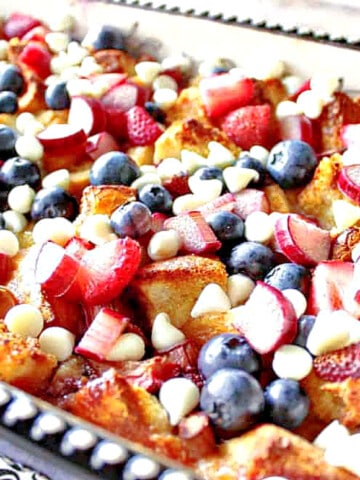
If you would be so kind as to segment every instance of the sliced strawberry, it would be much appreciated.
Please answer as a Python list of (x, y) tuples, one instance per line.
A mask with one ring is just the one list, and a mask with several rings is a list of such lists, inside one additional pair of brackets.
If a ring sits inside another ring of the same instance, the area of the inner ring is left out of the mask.
[(29, 15), (17, 12), (14, 12), (8, 16), (7, 20), (3, 26), (3, 31), (7, 39), (10, 39), (14, 37), (22, 38), (25, 34), (35, 27), (41, 25), (41, 21)]
[(79, 96), (72, 96), (70, 106), (68, 117), (68, 123), (83, 129), (86, 135), (92, 135), (106, 129), (106, 115), (105, 110), (101, 102), (97, 99), (93, 97)]
[(319, 263), (314, 269), (310, 287), (310, 291), (308, 300), (307, 313), (315, 315), (321, 311), (331, 311), (343, 309), (355, 317), (360, 318), (360, 304), (354, 300), (354, 264), (351, 262), (345, 262), (334, 260)]
[(9, 256), (7, 254), (0, 252), (0, 285), (5, 285), (9, 279), (9, 277), (11, 270), (11, 260)]
[(347, 165), (342, 167), (337, 178), (337, 185), (340, 191), (347, 197), (351, 200), (358, 204), (360, 203), (360, 164), (354, 164), (352, 165)]
[(65, 246), (65, 250), (68, 255), (70, 255), (76, 259), (80, 261), (81, 261), (83, 257), (86, 252), (93, 249), (94, 245), (90, 242), (80, 237), (76, 236), (72, 237)]
[(311, 86), (310, 84), (312, 80), (308, 79), (304, 81), (300, 86), (288, 99), (295, 102), (300, 94), (308, 90), (310, 90)]
[(112, 135), (106, 131), (103, 131), (91, 136), (87, 139), (86, 146), (86, 152), (91, 158), (94, 161), (102, 155), (111, 151), (119, 151), (119, 147), (118, 143)]
[(25, 42), (29, 42), (33, 41), (43, 43), (45, 46), (46, 44), (45, 36), (50, 32), (50, 29), (43, 25), (38, 25), (30, 30), (24, 35), (23, 35), (21, 39)]
[(125, 329), (130, 320), (126, 317), (108, 308), (102, 308), (97, 314), (89, 327), (75, 349), (75, 353), (97, 360), (105, 360), (107, 356)]
[(172, 217), (165, 221), (164, 225), (165, 229), (173, 229), (177, 231), (182, 241), (182, 246), (181, 248), (183, 252), (199, 254), (206, 253), (213, 253), (220, 249), (221, 243), (217, 238), (201, 213), (196, 211), (191, 211), (175, 217)]
[(147, 100), (149, 96), (148, 89), (145, 88), (133, 83), (127, 81), (117, 83), (104, 94), (100, 99), (103, 104), (106, 108), (116, 109), (125, 112), (131, 108), (137, 105), (142, 106)]
[(18, 302), (11, 290), (4, 286), (0, 286), (0, 318), (4, 318), (9, 309), (16, 305)]
[(72, 332), (78, 340), (82, 336), (86, 327), (85, 321), (82, 309), (79, 303), (71, 302), (64, 296), (62, 297), (56, 297), (45, 294), (45, 297), (50, 306), (54, 319), (49, 322), (47, 322), (46, 327), (51, 327), (56, 326), (64, 328)]
[(188, 183), (189, 176), (185, 173), (180, 175), (175, 175), (169, 179), (165, 179), (163, 182), (163, 186), (169, 191), (174, 198), (190, 193), (191, 193)]
[(136, 146), (152, 145), (163, 132), (162, 130), (152, 116), (141, 106), (135, 106), (126, 112), (127, 126), (127, 132), (130, 143)]
[(116, 140), (121, 142), (126, 141), (128, 137), (127, 126), (127, 120), (125, 112), (119, 109), (111, 108), (106, 107), (106, 128), (107, 132), (113, 136)]
[(43, 291), (50, 296), (58, 297), (62, 296), (70, 289), (79, 270), (80, 265), (77, 259), (67, 253), (65, 249), (58, 245), (49, 241), (42, 245), (38, 253), (35, 265), (35, 279), (36, 283), (40, 284)]
[(330, 254), (331, 242), (330, 233), (326, 230), (321, 229), (317, 225), (306, 218), (296, 214), (280, 215), (275, 224), (275, 229), (274, 233), (277, 246), (282, 254), (292, 261), (305, 266), (313, 266), (320, 262), (328, 259)]
[(151, 232), (155, 233), (164, 230), (164, 225), (165, 221), (169, 218), (169, 216), (163, 213), (159, 212), (153, 212), (151, 216)]
[(235, 204), (234, 213), (244, 219), (251, 213), (258, 211), (261, 211), (266, 213), (270, 213), (270, 205), (267, 197), (265, 193), (260, 190), (247, 188), (234, 195), (235, 199)]
[(313, 128), (311, 120), (304, 115), (289, 115), (279, 119), (279, 124), (280, 136), (281, 140), (293, 139), (294, 140), (301, 140), (313, 146), (314, 144)]
[(139, 243), (130, 238), (112, 240), (85, 253), (83, 257), (80, 271), (76, 280), (81, 289), (82, 300), (89, 305), (94, 305), (106, 303), (111, 301), (120, 295), (123, 290), (131, 280), (139, 265), (141, 257), (141, 249)]
[(255, 83), (252, 79), (246, 78), (240, 78), (225, 72), (224, 74), (208, 77), (201, 80), (199, 86), (201, 98), (207, 114), (211, 118), (217, 118), (240, 107), (250, 104), (255, 94)]
[(244, 150), (248, 150), (255, 145), (260, 145), (270, 149), (277, 140), (275, 125), (275, 121), (269, 104), (261, 105), (249, 105), (230, 112), (225, 117), (222, 122), (221, 127), (226, 134), (233, 142)]
[(325, 381), (332, 382), (340, 382), (350, 378), (356, 379), (360, 378), (360, 343), (356, 343), (341, 349), (317, 356), (314, 360), (313, 367), (315, 372), (318, 377)]
[(346, 148), (358, 146), (360, 145), (360, 124), (346, 124), (348, 125), (343, 125), (341, 129), (341, 136), (343, 143)]
[(232, 193), (227, 193), (212, 200), (201, 206), (197, 209), (205, 218), (210, 215), (219, 211), (224, 211), (233, 212), (236, 206), (236, 202), (235, 197)]
[(297, 317), (290, 301), (283, 295), (281, 291), (263, 282), (259, 281), (252, 292), (241, 313), (235, 320), (235, 326), (257, 352), (261, 354), (269, 353), (274, 351), (282, 345), (290, 343), (294, 340), (297, 332)]
[(50, 63), (52, 56), (48, 49), (41, 43), (33, 41), (35, 42), (30, 42), (24, 47), (19, 56), (18, 59), (21, 64), (36, 74), (40, 79), (44, 79), (48, 77), (51, 73)]

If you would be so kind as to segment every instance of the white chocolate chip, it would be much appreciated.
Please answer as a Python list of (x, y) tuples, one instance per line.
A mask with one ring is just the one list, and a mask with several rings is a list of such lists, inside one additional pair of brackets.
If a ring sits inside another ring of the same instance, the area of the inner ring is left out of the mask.
[(306, 90), (299, 95), (297, 99), (297, 104), (299, 108), (307, 117), (311, 119), (315, 119), (319, 117), (322, 112), (323, 107), (324, 103), (323, 99), (318, 96), (314, 91), (310, 90)]
[(153, 100), (161, 109), (166, 110), (173, 106), (175, 103), (178, 97), (177, 91), (174, 90), (169, 88), (160, 88), (156, 90), (155, 90), (153, 94)]
[(192, 66), (191, 58), (183, 54), (174, 54), (172, 55), (164, 58), (161, 63), (162, 70), (174, 70), (179, 69), (184, 73), (188, 73)]
[(296, 289), (284, 289), (283, 291), (282, 289), (282, 294), (290, 301), (293, 306), (294, 310), (296, 314), (297, 318), (299, 318), (305, 313), (307, 306), (307, 300), (303, 293), (300, 291)]
[(169, 316), (165, 313), (159, 313), (155, 318), (153, 322), (151, 336), (151, 341), (154, 348), (159, 351), (168, 349), (184, 341), (186, 337), (179, 329), (172, 325)]
[(208, 142), (208, 147), (209, 153), (207, 159), (207, 163), (210, 165), (219, 167), (224, 168), (228, 166), (233, 165), (235, 158), (233, 154), (229, 149), (225, 147), (220, 143), (215, 141)]
[(81, 74), (79, 66), (70, 66), (62, 70), (60, 74), (60, 78), (58, 78), (57, 82), (67, 82), (74, 79), (78, 78)]
[(178, 85), (176, 81), (170, 76), (165, 74), (162, 74), (155, 78), (152, 86), (154, 90), (163, 89), (170, 89), (175, 91), (176, 93), (178, 90)]
[(302, 112), (297, 103), (292, 101), (287, 100), (279, 102), (276, 108), (276, 117), (279, 119), (283, 118), (287, 116), (298, 115), (302, 113)]
[(74, 348), (75, 342), (75, 335), (68, 330), (64, 328), (60, 327), (49, 327), (43, 331), (39, 337), (39, 341), (40, 347), (43, 351), (47, 353), (52, 354), (56, 357), (58, 361), (63, 361), (69, 358), (72, 354)]
[(33, 241), (36, 243), (43, 243), (47, 241), (51, 241), (60, 245), (63, 246), (75, 235), (76, 231), (74, 224), (69, 220), (60, 216), (55, 218), (44, 218), (39, 220), (34, 226), (32, 233)]
[(221, 180), (217, 179), (213, 179), (203, 180), (196, 176), (191, 176), (188, 181), (189, 188), (194, 194), (200, 197), (205, 198), (210, 201), (220, 196), (221, 192), (223, 188), (223, 184)]
[(334, 93), (338, 90), (341, 84), (340, 78), (336, 76), (324, 73), (318, 73), (314, 74), (310, 80), (310, 86), (312, 91), (316, 92), (316, 94), (320, 96), (325, 102), (332, 97)]
[(26, 227), (28, 223), (26, 216), (18, 212), (16, 212), (12, 210), (8, 210), (4, 212), (3, 213), (3, 218), (5, 222), (5, 228), (15, 233), (18, 233), (23, 231)]
[(15, 148), (19, 156), (27, 159), (33, 162), (36, 162), (42, 159), (44, 153), (44, 149), (42, 145), (36, 137), (27, 133), (28, 134), (18, 137), (15, 144)]
[(338, 230), (342, 231), (351, 226), (355, 224), (360, 218), (360, 207), (352, 204), (344, 200), (333, 200), (332, 205), (332, 211), (336, 227)]
[(48, 21), (50, 29), (53, 31), (65, 32), (71, 30), (74, 25), (75, 21), (74, 17), (70, 14), (61, 10), (57, 9), (56, 12), (53, 12), (52, 19)]
[(350, 433), (347, 428), (343, 425), (337, 420), (334, 420), (323, 429), (314, 440), (313, 444), (318, 447), (324, 449), (328, 448), (330, 445), (335, 443), (336, 445), (340, 442), (345, 438), (350, 435)]
[(356, 433), (351, 435), (342, 437), (340, 442), (335, 443), (331, 443), (326, 449), (324, 455), (324, 459), (330, 464), (335, 466), (342, 467), (350, 471), (356, 475), (360, 477), (360, 460), (359, 456), (360, 444), (360, 433)]
[(66, 33), (62, 32), (50, 32), (45, 36), (45, 40), (47, 44), (51, 51), (55, 53), (59, 53), (61, 51), (66, 51), (69, 41), (69, 37)]
[(290, 75), (283, 77), (282, 82), (286, 89), (289, 96), (295, 94), (303, 84), (303, 80), (299, 77), (294, 75)]
[(218, 284), (214, 283), (210, 283), (204, 287), (191, 311), (191, 317), (195, 318), (207, 313), (222, 312), (228, 312), (231, 307), (231, 303), (229, 298), (222, 288)]
[(52, 74), (59, 75), (66, 69), (71, 66), (73, 65), (73, 64), (69, 56), (66, 52), (61, 51), (58, 55), (52, 57), (50, 63), (50, 67)]
[(161, 162), (157, 167), (157, 172), (161, 179), (163, 180), (170, 179), (174, 176), (180, 175), (186, 173), (183, 165), (179, 159), (169, 157), (161, 161)]
[(85, 56), (81, 62), (81, 64), (79, 70), (79, 76), (83, 76), (85, 77), (96, 74), (102, 74), (104, 70), (102, 66), (96, 62), (95, 58), (91, 56)]
[(161, 64), (157, 62), (151, 61), (142, 61), (144, 62), (140, 62), (135, 65), (135, 71), (140, 80), (146, 84), (151, 84), (159, 74), (161, 70)]
[(80, 228), (80, 236), (85, 239), (97, 245), (101, 245), (109, 241), (117, 238), (111, 227), (109, 217), (104, 214), (94, 214), (96, 215), (91, 215), (86, 218)]
[(29, 185), (25, 184), (23, 185), (19, 185), (12, 188), (8, 195), (8, 204), (11, 209), (19, 213), (24, 214), (29, 213), (31, 210), (34, 198), (35, 198), (35, 192)]
[(206, 158), (197, 153), (190, 150), (184, 149), (182, 149), (180, 154), (181, 162), (183, 165), (186, 171), (190, 173), (194, 173), (198, 168), (205, 166), (207, 162)]
[(347, 330), (349, 334), (349, 339), (347, 345), (350, 345), (355, 343), (360, 342), (360, 321), (355, 317), (348, 313), (347, 311), (341, 309), (332, 312), (331, 315), (334, 320), (342, 323)]
[(65, 188), (63, 189), (68, 190), (70, 182), (70, 172), (66, 169), (60, 169), (54, 171), (43, 177), (42, 182), (42, 188), (60, 187)]
[(274, 354), (272, 365), (272, 368), (276, 375), (280, 378), (299, 380), (303, 379), (312, 371), (313, 361), (311, 354), (306, 349), (296, 345), (282, 345)]
[(249, 152), (250, 156), (260, 161), (263, 166), (266, 167), (267, 162), (269, 155), (269, 150), (264, 147), (260, 145), (255, 145), (250, 148)]
[(15, 126), (18, 131), (23, 134), (28, 123), (36, 121), (35, 117), (32, 113), (28, 112), (24, 112), (19, 114), (16, 120)]
[(90, 80), (89, 80), (85, 78), (75, 78), (73, 79), (68, 81), (66, 87), (68, 92), (70, 96), (85, 95), (91, 95), (93, 91), (93, 85)]
[(230, 300), (232, 308), (233, 307), (244, 304), (249, 297), (251, 293), (255, 286), (254, 282), (251, 278), (244, 274), (238, 273), (239, 274), (229, 275), (227, 283), (227, 294)]
[(255, 170), (247, 168), (232, 167), (228, 167), (224, 169), (223, 174), (224, 181), (228, 189), (232, 193), (237, 193), (247, 187), (250, 182), (254, 180), (257, 181), (259, 178), (259, 173)]
[(106, 357), (106, 360), (111, 361), (141, 360), (145, 354), (145, 344), (143, 339), (138, 335), (134, 333), (123, 333), (119, 338)]
[(198, 387), (190, 380), (186, 378), (173, 378), (163, 383), (160, 389), (159, 396), (160, 402), (168, 413), (170, 424), (174, 426), (178, 424), (182, 418), (183, 418), (189, 413), (199, 404), (200, 394)]
[(174, 199), (172, 208), (174, 215), (178, 215), (183, 212), (194, 210), (208, 202), (206, 198), (196, 195), (192, 194), (187, 194), (178, 197)]
[(141, 189), (144, 186), (150, 184), (161, 184), (161, 179), (159, 175), (155, 172), (156, 173), (149, 172), (151, 173), (146, 173), (137, 178), (131, 185), (131, 188), (133, 188), (137, 190)]
[(70, 62), (70, 65), (79, 65), (86, 56), (88, 56), (88, 50), (80, 45), (77, 41), (70, 41), (68, 45), (67, 51), (67, 55)]
[(13, 232), (6, 230), (0, 230), (0, 253), (3, 253), (11, 257), (15, 256), (19, 251), (19, 242), (17, 237)]
[(331, 312), (325, 312), (325, 311), (318, 314), (308, 337), (306, 345), (307, 349), (314, 355), (318, 355), (332, 351), (343, 347), (347, 345), (350, 337), (347, 326), (345, 325), (335, 317), (331, 316)]
[(149, 242), (147, 251), (150, 258), (155, 261), (163, 260), (175, 257), (177, 254), (181, 245), (181, 240), (179, 234), (174, 230), (171, 229), (157, 232), (151, 237)]
[(9, 309), (4, 318), (4, 322), (8, 329), (11, 333), (18, 334), (24, 337), (37, 337), (43, 329), (44, 321), (42, 314), (39, 309), (32, 305), (28, 304), (19, 304)]
[(256, 211), (249, 214), (246, 218), (244, 223), (245, 227), (245, 236), (248, 241), (253, 241), (265, 244), (269, 243), (273, 237), (274, 231), (274, 225), (272, 220), (268, 214), (264, 212), (260, 211)]

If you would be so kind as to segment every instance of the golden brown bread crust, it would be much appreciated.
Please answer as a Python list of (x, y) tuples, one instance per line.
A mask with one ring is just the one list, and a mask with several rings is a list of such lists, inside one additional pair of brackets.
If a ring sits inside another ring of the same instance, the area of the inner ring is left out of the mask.
[(194, 255), (185, 255), (168, 260), (156, 262), (140, 268), (130, 285), (131, 295), (134, 299), (145, 316), (145, 321), (148, 326), (152, 324), (155, 317), (158, 313), (164, 312), (169, 315), (172, 323), (180, 328), (190, 317), (190, 313), (200, 293), (208, 283), (218, 283), (225, 291), (227, 283), (227, 277), (224, 264), (218, 260)]
[(177, 121), (180, 121), (186, 119), (196, 119), (202, 122), (209, 123), (209, 121), (206, 116), (205, 110), (200, 96), (200, 89), (196, 86), (191, 86), (187, 88), (182, 90), (179, 95), (175, 103), (171, 108), (167, 110), (166, 115), (166, 123), (168, 126)]
[(197, 469), (200, 476), (206, 480), (260, 480), (270, 476), (282, 476), (290, 480), (357, 480), (357, 476), (343, 469), (331, 466), (324, 460), (323, 451), (300, 437), (286, 430), (274, 425), (264, 424), (237, 438), (227, 441), (220, 446), (219, 454), (199, 462)]
[(185, 334), (186, 338), (193, 340), (195, 344), (201, 347), (214, 336), (224, 333), (239, 333), (232, 325), (230, 316), (226, 313), (209, 313), (196, 318), (189, 318), (181, 328), (182, 332)]

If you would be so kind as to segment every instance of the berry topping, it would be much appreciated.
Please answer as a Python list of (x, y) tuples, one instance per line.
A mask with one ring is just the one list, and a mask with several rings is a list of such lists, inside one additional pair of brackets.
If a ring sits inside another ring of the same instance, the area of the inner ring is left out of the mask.
[(3, 91), (1, 92), (0, 93), (0, 113), (14, 113), (17, 111), (18, 107), (18, 103), (16, 94), (10, 91)]
[(201, 349), (198, 360), (198, 366), (199, 370), (205, 378), (209, 378), (215, 372), (223, 368), (234, 368), (244, 370), (253, 375), (259, 373), (261, 364), (259, 355), (250, 347), (245, 338), (235, 334), (223, 334), (212, 337)]
[(16, 132), (11, 128), (5, 125), (0, 125), (0, 160), (6, 160), (12, 157), (16, 157), (15, 143), (16, 145), (17, 136)]
[(308, 414), (310, 405), (309, 399), (296, 380), (288, 379), (277, 379), (270, 383), (266, 388), (264, 392), (265, 400), (265, 415), (274, 423), (284, 428), (293, 429), (299, 426), (304, 420)]
[(314, 363), (313, 365), (316, 375), (323, 380), (333, 382), (341, 382), (349, 378), (360, 378), (360, 343), (356, 343), (341, 349), (326, 353), (318, 356), (314, 359)]
[(106, 114), (102, 104), (98, 99), (82, 96), (73, 96), (71, 99), (69, 114), (68, 119), (69, 124), (82, 128), (87, 135), (92, 135), (106, 129)]
[(35, 196), (31, 211), (31, 218), (34, 220), (39, 220), (43, 218), (65, 217), (70, 220), (74, 220), (78, 213), (78, 205), (76, 199), (61, 187), (52, 187), (39, 190)]
[(252, 183), (257, 187), (259, 187), (263, 185), (266, 177), (266, 170), (262, 163), (258, 160), (248, 155), (243, 155), (245, 156), (241, 156), (237, 161), (235, 165), (241, 168), (245, 168), (255, 170), (259, 175), (258, 179), (253, 181)]
[(147, 206), (140, 202), (135, 201), (133, 202), (127, 203), (117, 208), (112, 214), (110, 220), (110, 224), (116, 234), (122, 238), (126, 237), (137, 238), (141, 237), (151, 230), (152, 223), (151, 212)]
[(90, 181), (92, 185), (129, 185), (140, 176), (140, 171), (137, 165), (129, 156), (121, 152), (108, 152), (108, 153), (101, 155), (93, 164), (90, 171)]
[(258, 420), (263, 411), (264, 405), (264, 396), (260, 385), (255, 378), (245, 371), (232, 368), (222, 368), (208, 378), (201, 392), (200, 403), (200, 408), (208, 415), (215, 426), (225, 431), (239, 431), (247, 429)]
[(296, 289), (301, 291), (305, 296), (309, 290), (310, 280), (310, 273), (308, 269), (301, 265), (293, 263), (283, 263), (273, 268), (264, 278), (264, 282), (280, 290), (291, 289)]
[(167, 213), (170, 214), (172, 210), (172, 196), (166, 188), (161, 185), (153, 184), (148, 184), (141, 188), (138, 194), (139, 200), (143, 203), (153, 212)]
[(10, 64), (6, 64), (6, 65), (0, 68), (0, 91), (10, 91), (17, 95), (19, 95), (23, 92), (24, 88), (24, 79), (20, 69), (16, 66)]
[(135, 106), (126, 111), (127, 127), (128, 137), (131, 144), (139, 146), (153, 144), (162, 133), (161, 129), (157, 123), (149, 113), (141, 106)]
[(57, 110), (68, 109), (70, 105), (70, 98), (66, 86), (66, 82), (54, 82), (47, 87), (45, 94), (45, 101), (47, 105), (50, 109)]
[(244, 242), (232, 248), (228, 257), (225, 261), (228, 270), (230, 274), (243, 273), (255, 280), (263, 279), (268, 272), (275, 266), (275, 258), (274, 254), (270, 248), (257, 242), (249, 242)]
[(83, 41), (84, 45), (92, 47), (96, 50), (114, 49), (121, 50), (125, 50), (125, 41), (124, 36), (120, 29), (114, 26), (110, 25), (101, 25), (103, 26), (98, 26), (89, 31)]
[(8, 39), (15, 37), (21, 38), (28, 32), (33, 28), (40, 25), (40, 21), (32, 16), (18, 12), (13, 12), (15, 13), (10, 14), (5, 23), (3, 27), (3, 31), (5, 35)]
[(209, 225), (220, 242), (225, 243), (230, 243), (234, 244), (238, 243), (243, 240), (244, 234), (244, 222), (238, 216), (233, 213), (225, 211), (220, 211), (206, 216), (206, 220)]
[(318, 161), (314, 151), (307, 143), (299, 140), (285, 140), (275, 145), (270, 152), (267, 164), (267, 169), (272, 178), (284, 189), (292, 188), (305, 185), (311, 180)]
[(44, 79), (51, 74), (50, 64), (52, 56), (47, 48), (38, 42), (28, 42), (24, 48), (21, 52), (18, 58), (19, 62), (27, 68), (33, 71), (40, 79)]
[(298, 320), (298, 332), (293, 342), (294, 344), (302, 347), (306, 347), (308, 337), (312, 328), (314, 325), (316, 318), (314, 315), (301, 315), (299, 319)]
[(351, 200), (358, 204), (360, 203), (360, 165), (355, 164), (344, 166), (340, 171), (337, 180), (337, 185), (340, 191), (347, 197)]
[(34, 190), (40, 185), (41, 177), (39, 167), (34, 163), (26, 159), (19, 157), (15, 157), (6, 161), (0, 168), (0, 180), (8, 191), (15, 186), (28, 184)]

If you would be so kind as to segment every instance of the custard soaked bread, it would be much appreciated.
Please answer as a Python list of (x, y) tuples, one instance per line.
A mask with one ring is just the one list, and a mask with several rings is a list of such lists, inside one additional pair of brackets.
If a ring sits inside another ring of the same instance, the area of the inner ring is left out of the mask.
[(15, 14), (4, 20), (1, 31), (0, 106), (0, 279), (1, 285), (0, 378), (122, 437), (191, 468), (203, 479), (261, 479), (276, 475), (289, 480), (360, 478), (357, 434), (360, 422), (359, 350), (360, 338), (359, 248), (360, 194), (358, 157), (360, 122), (359, 102), (345, 93), (337, 76), (317, 75), (304, 80), (288, 75), (285, 68), (277, 68), (259, 78), (223, 59), (202, 62), (194, 75), (190, 58), (184, 55), (159, 61), (154, 56), (128, 51), (126, 37), (116, 26), (90, 33), (81, 42), (73, 41), (65, 28), (55, 31), (29, 15)]

